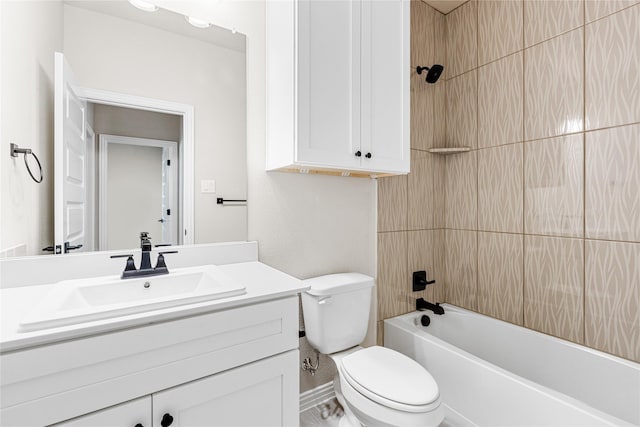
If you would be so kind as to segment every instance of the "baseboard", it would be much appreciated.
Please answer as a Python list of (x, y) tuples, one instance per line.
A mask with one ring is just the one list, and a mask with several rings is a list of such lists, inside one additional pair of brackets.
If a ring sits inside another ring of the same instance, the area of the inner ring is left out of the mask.
[(308, 409), (318, 405), (331, 399), (335, 397), (335, 394), (332, 381), (307, 391), (300, 394), (300, 412), (303, 412)]

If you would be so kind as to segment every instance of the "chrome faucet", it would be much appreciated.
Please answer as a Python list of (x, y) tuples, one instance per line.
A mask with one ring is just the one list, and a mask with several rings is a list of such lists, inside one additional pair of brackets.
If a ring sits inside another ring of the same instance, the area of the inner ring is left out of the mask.
[[(178, 251), (167, 251), (159, 252), (155, 268), (151, 266), (150, 255), (152, 248), (151, 239), (148, 232), (141, 232), (140, 235), (141, 259), (140, 268), (136, 268), (134, 259), (132, 254), (116, 255), (112, 255), (111, 258), (119, 258), (126, 257), (127, 259), (124, 271), (120, 277), (123, 279), (139, 277), (160, 275), (169, 273), (164, 257), (165, 254), (178, 253)], [(157, 245), (160, 246), (167, 246), (165, 245)]]

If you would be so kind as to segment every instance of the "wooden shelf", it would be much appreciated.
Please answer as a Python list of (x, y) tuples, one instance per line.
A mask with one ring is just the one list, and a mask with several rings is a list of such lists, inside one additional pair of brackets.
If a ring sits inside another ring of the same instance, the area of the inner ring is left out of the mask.
[(444, 155), (461, 153), (470, 151), (472, 149), (469, 147), (453, 147), (449, 148), (439, 147), (437, 148), (432, 148), (427, 151), (430, 152), (430, 153)]

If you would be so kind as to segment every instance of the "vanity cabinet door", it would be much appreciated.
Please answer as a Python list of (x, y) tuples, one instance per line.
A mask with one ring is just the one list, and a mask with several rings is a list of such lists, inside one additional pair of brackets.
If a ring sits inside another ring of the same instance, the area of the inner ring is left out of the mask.
[(152, 427), (151, 416), (151, 396), (148, 396), (121, 404), (98, 411), (63, 422), (53, 425), (57, 427)]
[(298, 350), (294, 350), (202, 379), (153, 394), (153, 427), (250, 426), (297, 426), (299, 422), (299, 397)]

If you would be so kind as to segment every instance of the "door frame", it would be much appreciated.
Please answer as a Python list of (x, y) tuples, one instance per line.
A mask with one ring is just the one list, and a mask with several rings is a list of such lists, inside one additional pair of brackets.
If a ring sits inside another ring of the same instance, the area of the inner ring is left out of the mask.
[[(99, 202), (99, 233), (98, 244), (101, 251), (109, 250), (107, 246), (108, 226), (107, 216), (108, 196), (108, 153), (110, 144), (121, 144), (161, 148), (163, 151), (163, 162), (170, 160), (173, 165), (176, 165), (175, 157), (176, 159), (179, 144), (174, 141), (159, 140), (153, 139), (124, 136), (101, 134), (99, 137), (99, 152), (98, 156), (99, 160), (98, 188)], [(166, 207), (163, 199), (163, 209), (169, 209), (175, 213), (177, 210), (178, 201), (174, 194), (180, 194), (178, 186), (178, 174), (175, 168), (171, 166), (169, 175), (163, 182), (163, 184), (169, 183), (169, 199)], [(166, 225), (163, 223), (163, 234), (161, 242), (168, 243), (177, 244), (179, 235), (178, 231), (179, 221), (171, 220), (169, 224), (172, 228), (167, 232)], [(163, 185), (164, 189), (168, 188)]]
[[(96, 182), (97, 176), (95, 168), (85, 167), (85, 199), (86, 203), (85, 214), (85, 234), (84, 245), (85, 251), (94, 251), (98, 250), (97, 246), (96, 215), (97, 208), (96, 201), (96, 195), (97, 187)], [(95, 132), (90, 124), (85, 119), (86, 143), (86, 150), (85, 154), (86, 160), (86, 165), (96, 165), (96, 157), (97, 153), (96, 144), (96, 137)]]
[[(179, 168), (178, 175), (178, 186), (179, 192), (178, 239), (177, 244), (185, 245), (194, 243), (194, 127), (194, 107), (190, 105), (114, 92), (88, 88), (81, 88), (81, 93), (87, 102), (163, 113), (182, 116), (181, 139), (178, 145), (178, 164)], [(101, 246), (103, 239), (99, 239)]]

